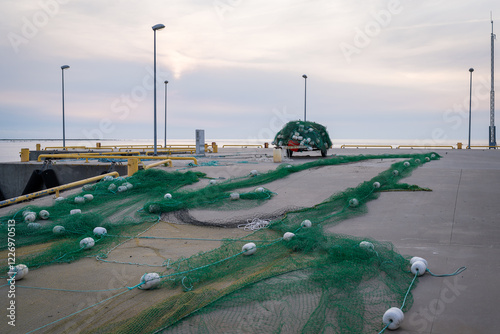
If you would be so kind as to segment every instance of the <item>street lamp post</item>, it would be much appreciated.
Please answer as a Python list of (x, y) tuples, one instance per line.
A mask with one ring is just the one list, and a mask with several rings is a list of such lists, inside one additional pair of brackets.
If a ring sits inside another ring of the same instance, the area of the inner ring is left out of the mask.
[(469, 111), (469, 125), (468, 144), (468, 149), (472, 148), (471, 147), (471, 109), (472, 91), (472, 74), (474, 70), (475, 69), (471, 68), (469, 69), (470, 75), (470, 92)]
[(306, 120), (306, 100), (307, 84), (307, 76), (305, 73), (302, 77), (305, 79), (304, 84), (305, 82), (304, 97), (304, 123)]
[(66, 149), (65, 142), (65, 111), (64, 86), (64, 71), (65, 69), (69, 69), (71, 67), (68, 65), (63, 65), (62, 67), (61, 65), (62, 75), (62, 112), (63, 130), (63, 147), (64, 151)]
[(164, 81), (165, 87), (165, 121), (164, 138), (164, 147), (166, 150), (166, 146), (167, 130), (167, 87), (168, 81)]
[(154, 155), (157, 156), (157, 126), (156, 107), (157, 103), (156, 84), (156, 31), (164, 28), (166, 27), (162, 24), (157, 24), (152, 27), (152, 28), (154, 32)]

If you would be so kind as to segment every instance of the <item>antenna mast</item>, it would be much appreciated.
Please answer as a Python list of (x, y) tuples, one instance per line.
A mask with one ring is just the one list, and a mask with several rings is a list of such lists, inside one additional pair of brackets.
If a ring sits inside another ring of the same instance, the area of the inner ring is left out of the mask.
[(490, 115), (489, 138), (489, 145), (491, 150), (491, 148), (495, 149), (496, 143), (496, 129), (494, 123), (495, 102), (494, 81), (494, 41), (496, 37), (493, 31), (493, 23), (492, 14), (490, 11), (490, 17), (492, 29), (491, 36), (491, 79), (490, 102)]

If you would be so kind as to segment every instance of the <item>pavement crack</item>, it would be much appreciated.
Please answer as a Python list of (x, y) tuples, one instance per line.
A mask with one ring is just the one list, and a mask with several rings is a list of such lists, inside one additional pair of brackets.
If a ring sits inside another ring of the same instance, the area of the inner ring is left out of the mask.
[(454, 227), (458, 201), (458, 198), (460, 187), (462, 175), (462, 169), (460, 169), (460, 173), (455, 200), (455, 203), (453, 215), (452, 224), (450, 236), (449, 244), (451, 244), (453, 236), (453, 231)]

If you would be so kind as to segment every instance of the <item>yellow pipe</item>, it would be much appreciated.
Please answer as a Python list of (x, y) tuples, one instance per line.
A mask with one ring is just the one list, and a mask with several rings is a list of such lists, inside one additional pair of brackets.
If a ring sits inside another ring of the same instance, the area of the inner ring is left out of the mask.
[(71, 149), (86, 149), (86, 146), (66, 146), (65, 148), (62, 146), (53, 146), (51, 147), (45, 147), (44, 151), (45, 150), (50, 149), (66, 149), (64, 150)]
[(243, 147), (241, 148), (248, 147), (256, 147), (261, 148), (264, 146), (260, 145), (225, 145), (221, 146), (224, 148), (225, 147)]
[(354, 144), (350, 145), (341, 145), (341, 149), (349, 147), (359, 148), (360, 147), (367, 148), (371, 147), (376, 148), (388, 148), (392, 149), (393, 147), (390, 145), (357, 145)]
[(121, 159), (125, 158), (143, 160), (156, 160), (163, 159), (167, 158), (173, 160), (191, 160), (197, 165), (198, 163), (196, 157), (181, 157), (159, 156), (137, 156), (125, 157), (118, 155), (96, 155), (96, 153), (72, 153), (74, 154), (68, 153), (70, 154), (42, 154), (38, 156), (38, 161), (41, 162), (42, 158), (61, 158), (86, 159), (87, 163), (89, 158), (108, 158)]
[(450, 145), (413, 145), (401, 145), (397, 147), (397, 149), (404, 148), (449, 148), (454, 149), (454, 146)]
[(2, 201), (0, 201), (0, 207), (7, 206), (19, 202), (35, 198), (53, 193), (55, 193), (58, 198), (59, 191), (78, 186), (92, 182), (97, 181), (109, 175), (118, 177), (119, 175), (117, 171), (105, 174), (78, 181), (55, 187), (29, 194), (20, 196)]
[(147, 165), (143, 168), (146, 170), (163, 164), (167, 164), (169, 168), (170, 167), (173, 167), (172, 161), (171, 159), (168, 159), (164, 160)]

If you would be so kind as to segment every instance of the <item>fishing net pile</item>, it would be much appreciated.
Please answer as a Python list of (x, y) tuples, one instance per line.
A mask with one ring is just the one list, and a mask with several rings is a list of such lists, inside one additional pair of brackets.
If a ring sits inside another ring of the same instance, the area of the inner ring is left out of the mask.
[(277, 133), (273, 141), (273, 144), (279, 147), (286, 146), (303, 146), (310, 150), (315, 149), (325, 151), (333, 145), (325, 126), (314, 122), (306, 121), (290, 121)]
[[(86, 322), (83, 332), (100, 333), (220, 333), (225, 332), (268, 333), (375, 333), (383, 329), (382, 316), (386, 310), (405, 301), (403, 312), (411, 308), (412, 296), (405, 294), (413, 279), (408, 259), (400, 255), (390, 243), (344, 235), (325, 233), (325, 228), (366, 212), (366, 203), (377, 198), (382, 191), (405, 190), (424, 190), (417, 186), (399, 182), (415, 169), (432, 160), (439, 159), (439, 154), (411, 154), (338, 156), (297, 165), (284, 164), (265, 173), (251, 172), (247, 175), (210, 183), (206, 187), (190, 188), (208, 175), (196, 171), (172, 172), (151, 169), (140, 171), (128, 178), (107, 178), (97, 183), (84, 186), (81, 192), (44, 207), (29, 206), (1, 218), (1, 250), (7, 249), (8, 221), (16, 220), (17, 248), (46, 244), (38, 253), (18, 258), (16, 262), (27, 265), (30, 270), (92, 257), (106, 264), (106, 257), (126, 240), (145, 237), (143, 233), (169, 214), (184, 212), (185, 223), (190, 223), (189, 212), (195, 209), (223, 211), (226, 216), (238, 216), (238, 209), (255, 208), (277, 195), (265, 187), (270, 183), (309, 169), (376, 159), (398, 159), (390, 168), (356, 186), (334, 194), (314, 206), (278, 212), (261, 227), (241, 238), (223, 240), (220, 247), (185, 258), (174, 259), (154, 268), (145, 268), (146, 273), (135, 282), (111, 292), (109, 297), (68, 317), (47, 321), (42, 330), (65, 332), (80, 330), (72, 317), (84, 317), (86, 312), (92, 312), (92, 322)], [(140, 307), (129, 303), (142, 294), (152, 295)], [(116, 317), (102, 316), (111, 310), (123, 308), (129, 307), (128, 311)], [(217, 226), (217, 221), (197, 221), (197, 225)], [(3, 260), (2, 272), (7, 273), (9, 268)]]

